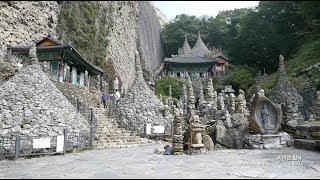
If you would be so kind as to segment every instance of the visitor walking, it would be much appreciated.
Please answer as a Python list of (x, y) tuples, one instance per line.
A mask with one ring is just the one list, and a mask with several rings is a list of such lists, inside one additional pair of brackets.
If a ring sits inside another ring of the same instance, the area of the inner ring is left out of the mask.
[(115, 95), (116, 107), (118, 107), (118, 102), (121, 97), (119, 92), (117, 89)]
[(107, 101), (108, 97), (105, 92), (102, 97), (102, 101), (103, 101), (104, 108), (107, 108)]

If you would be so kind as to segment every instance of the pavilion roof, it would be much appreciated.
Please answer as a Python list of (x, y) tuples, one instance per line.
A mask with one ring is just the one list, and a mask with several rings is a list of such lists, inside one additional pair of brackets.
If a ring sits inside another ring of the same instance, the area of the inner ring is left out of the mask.
[(189, 54), (191, 52), (191, 48), (187, 40), (187, 37), (185, 37), (184, 43), (180, 50), (180, 54)]
[(184, 57), (186, 56), (176, 56), (172, 58), (165, 58), (165, 61), (163, 62), (170, 63), (195, 63), (193, 64), (200, 63), (214, 63), (216, 62), (215, 58), (205, 58), (198, 56)]
[[(36, 46), (37, 54), (39, 61), (39, 62), (44, 61), (59, 61), (62, 59), (68, 63), (77, 66), (77, 68), (84, 71), (84, 70), (88, 70), (90, 72), (94, 74), (100, 74), (98, 75), (104, 74), (104, 71), (100, 68), (92, 64), (84, 59), (78, 52), (75, 48), (70, 45), (57, 45), (53, 46)], [(32, 46), (10, 46), (6, 49), (11, 51), (14, 54), (18, 54), (26, 56), (28, 56), (29, 51), (31, 47)]]
[(196, 56), (202, 56), (210, 53), (209, 49), (206, 46), (202, 40), (200, 34), (200, 32), (199, 32), (197, 40), (194, 46), (191, 51), (192, 54)]

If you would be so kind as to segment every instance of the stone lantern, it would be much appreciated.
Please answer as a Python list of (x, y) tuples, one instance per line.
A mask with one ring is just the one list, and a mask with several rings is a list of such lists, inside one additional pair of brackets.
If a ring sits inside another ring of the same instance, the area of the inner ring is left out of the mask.
[(204, 127), (201, 123), (198, 115), (194, 115), (193, 117), (193, 121), (191, 123), (189, 127), (190, 129), (190, 147), (195, 149), (199, 149), (205, 147), (205, 146), (202, 142), (202, 138), (201, 134), (204, 129)]

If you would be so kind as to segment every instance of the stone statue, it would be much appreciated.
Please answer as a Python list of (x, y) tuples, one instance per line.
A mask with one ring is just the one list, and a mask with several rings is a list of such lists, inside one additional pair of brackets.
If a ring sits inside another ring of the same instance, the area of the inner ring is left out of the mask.
[(250, 118), (250, 127), (252, 131), (256, 134), (274, 134), (278, 133), (281, 125), (282, 117), (281, 109), (275, 104), (268, 99), (267, 97), (262, 95), (261, 93), (257, 92), (254, 97), (252, 103)]
[(227, 110), (225, 113), (225, 124), (227, 128), (232, 128), (231, 116)]
[(270, 113), (266, 106), (266, 104), (263, 104), (261, 112), (261, 115), (263, 123), (263, 128), (266, 129), (273, 129), (270, 121)]

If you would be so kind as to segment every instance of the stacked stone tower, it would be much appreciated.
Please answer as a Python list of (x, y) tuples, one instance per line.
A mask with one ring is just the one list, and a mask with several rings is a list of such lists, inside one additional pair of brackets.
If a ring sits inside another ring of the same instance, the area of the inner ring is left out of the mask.
[(179, 110), (175, 108), (174, 111), (173, 131), (173, 141), (172, 139), (173, 145), (173, 154), (175, 155), (179, 155), (183, 153), (183, 135), (182, 122), (182, 118), (181, 118)]

